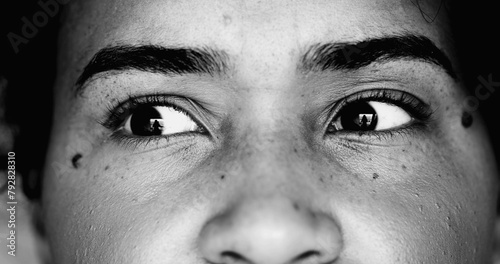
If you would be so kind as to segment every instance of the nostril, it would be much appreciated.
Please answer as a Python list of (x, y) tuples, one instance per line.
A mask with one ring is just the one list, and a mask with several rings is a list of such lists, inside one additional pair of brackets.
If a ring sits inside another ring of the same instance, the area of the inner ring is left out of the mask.
[(231, 251), (225, 251), (220, 254), (220, 263), (219, 261), (215, 262), (208, 259), (205, 259), (206, 263), (211, 264), (254, 264), (253, 262), (247, 259), (239, 253)]
[(252, 261), (249, 260), (240, 254), (236, 252), (232, 251), (224, 251), (221, 253), (221, 257), (222, 259), (224, 264), (234, 264), (238, 263), (245, 264), (253, 264)]
[(302, 263), (318, 263), (318, 260), (321, 254), (320, 252), (313, 250), (309, 250), (299, 255), (292, 260), (291, 263)]
[(320, 253), (319, 252), (314, 250), (309, 250), (311, 251), (307, 251), (297, 256), (294, 260), (296, 262), (297, 262), (312, 258), (319, 257)]

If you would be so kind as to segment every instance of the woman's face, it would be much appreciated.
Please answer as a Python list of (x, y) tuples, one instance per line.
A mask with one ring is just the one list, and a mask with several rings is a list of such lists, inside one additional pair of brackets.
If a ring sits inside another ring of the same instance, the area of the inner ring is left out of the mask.
[(403, 0), (329, 1), (128, 1), (82, 1), (69, 4), (61, 36), (54, 125), (44, 179), (41, 209), (55, 263), (244, 263), (265, 264), (306, 263), (485, 263), (489, 261), (497, 186), (493, 157), (481, 119), (468, 105), (446, 22), (447, 8), (439, 4)]

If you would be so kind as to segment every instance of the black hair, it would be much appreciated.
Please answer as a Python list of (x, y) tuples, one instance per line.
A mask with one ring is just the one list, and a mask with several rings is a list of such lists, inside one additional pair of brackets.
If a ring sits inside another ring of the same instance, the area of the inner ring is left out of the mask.
[[(27, 197), (31, 199), (38, 199), (41, 191), (41, 173), (44, 166), (46, 151), (48, 146), (50, 130), (52, 122), (53, 86), (56, 74), (56, 65), (57, 37), (59, 25), (60, 10), (52, 16), (44, 11), (37, 1), (26, 0), (10, 1), (2, 5), (0, 17), (2, 27), (0, 75), (7, 83), (6, 98), (0, 98), (5, 104), (5, 123), (14, 128), (15, 132), (14, 149), (9, 151), (14, 151), (16, 156), (16, 168), (17, 176), (23, 178), (22, 187)], [(27, 20), (33, 23), (36, 33), (22, 27)], [(39, 12), (45, 12), (47, 20), (43, 21), (45, 16)], [(8, 154), (0, 153), (2, 157)], [(34, 18), (39, 20), (34, 22)], [(22, 34), (27, 32), (31, 34)], [(41, 2), (49, 2), (45, 0)]]

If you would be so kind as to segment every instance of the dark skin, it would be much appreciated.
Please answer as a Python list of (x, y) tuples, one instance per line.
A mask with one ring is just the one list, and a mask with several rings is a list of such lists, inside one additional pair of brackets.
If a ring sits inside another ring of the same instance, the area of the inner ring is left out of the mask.
[[(465, 90), (441, 58), (417, 60), (396, 56), (391, 60), (328, 71), (301, 69), (300, 62), (322, 63), (305, 55), (315, 43), (354, 43), (397, 33), (424, 36), (448, 57), (452, 65), (456, 65), (453, 48), (442, 36), (447, 34), (446, 18), (439, 17), (429, 25), (411, 5), (389, 15), (380, 2), (374, 7), (368, 2), (348, 6), (326, 2), (322, 9), (303, 3), (295, 5), (246, 3), (247, 7), (189, 5), (196, 9), (153, 2), (137, 7), (131, 5), (118, 7), (90, 2), (78, 8), (82, 12), (111, 9), (130, 15), (111, 17), (97, 14), (97, 19), (72, 13), (61, 36), (68, 41), (61, 48), (61, 64), (69, 63), (58, 79), (57, 120), (66, 120), (54, 126), (48, 162), (67, 163), (77, 152), (82, 154), (79, 168), (58, 174), (46, 168), (41, 208), (56, 262), (73, 262), (75, 256), (88, 256), (85, 260), (93, 263), (163, 261), (232, 263), (241, 260), (257, 263), (319, 262), (358, 263), (482, 263), (488, 258), (496, 201), (496, 170), (481, 119), (476, 114), (473, 125), (465, 130), (461, 123)], [(71, 89), (88, 61), (103, 48), (121, 43), (134, 46), (144, 42), (148, 44), (178, 48), (206, 47), (226, 58), (224, 72), (173, 75), (138, 69), (95, 72), (83, 81), (76, 98)], [(127, 99), (141, 95), (172, 94), (179, 96), (161, 98), (187, 111), (189, 115), (157, 106), (165, 123), (176, 124), (165, 130), (165, 138), (140, 139), (150, 143), (134, 145), (127, 138), (135, 133), (128, 115), (118, 122), (106, 120), (106, 110)], [(364, 96), (378, 115), (377, 132), (345, 130), (349, 124), (342, 120), (342, 99)], [(402, 99), (414, 107), (421, 100), (433, 115), (430, 120), (398, 101), (377, 100), (383, 95)], [(70, 227), (81, 239), (76, 243), (63, 239)], [(408, 128), (404, 134), (397, 129), (412, 122), (422, 122), (425, 126)], [(120, 131), (121, 144), (110, 138), (112, 131)], [(455, 241), (467, 241), (479, 247), (463, 247)], [(360, 51), (372, 51), (376, 44), (361, 47)], [(340, 12), (343, 8), (357, 14), (353, 16)], [(185, 135), (167, 139), (173, 132)], [(93, 255), (84, 255), (85, 248), (92, 251)], [(72, 60), (76, 53), (85, 59)], [(196, 21), (184, 18), (198, 16)]]
[[(241, 54), (244, 58), (254, 58), (253, 63), (275, 73), (267, 79), (260, 78), (247, 82), (257, 68), (243, 68), (252, 64), (237, 64), (236, 68), (245, 73), (229, 84), (245, 88), (245, 99), (254, 97), (268, 100), (277, 95), (272, 92), (285, 91), (290, 94), (289, 101), (271, 101), (275, 107), (266, 113), (266, 105), (257, 104), (258, 101), (250, 101), (258, 105), (247, 104), (242, 101), (237, 103), (238, 108), (222, 107), (222, 113), (230, 113), (236, 116), (222, 121), (220, 127), (212, 128), (211, 135), (224, 143), (207, 153), (202, 151), (202, 156), (207, 154), (194, 174), (186, 173), (195, 177), (185, 178), (186, 184), (176, 185), (183, 188), (181, 193), (175, 193), (175, 187), (159, 175), (177, 175), (170, 171), (152, 172), (141, 193), (151, 193), (164, 206), (162, 210), (172, 210), (170, 214), (155, 214), (147, 219), (164, 221), (160, 219), (173, 218), (192, 212), (191, 209), (180, 211), (168, 203), (174, 200), (186, 205), (184, 208), (205, 208), (189, 222), (191, 229), (203, 228), (197, 239), (194, 233), (192, 239), (177, 243), (181, 252), (186, 252), (185, 261), (195, 262), (196, 256), (216, 259), (217, 255), (211, 255), (218, 248), (207, 248), (202, 245), (210, 238), (207, 233), (214, 232), (211, 225), (224, 230), (226, 227), (221, 220), (230, 219), (239, 225), (253, 211), (258, 211), (256, 222), (247, 223), (254, 234), (259, 234), (259, 230), (276, 230), (265, 218), (287, 216), (297, 222), (282, 222), (280, 225), (286, 227), (297, 225), (301, 228), (304, 215), (288, 211), (287, 204), (297, 212), (296, 207), (324, 219), (313, 226), (325, 228), (335, 239), (329, 241), (333, 244), (325, 248), (335, 249), (324, 254), (332, 256), (339, 253), (339, 261), (397, 262), (397, 256), (405, 263), (431, 261), (425, 258), (425, 255), (433, 257), (436, 263), (457, 263), (458, 255), (464, 263), (481, 263), (489, 257), (486, 251), (474, 254), (468, 249), (461, 249), (461, 253), (441, 255), (441, 251), (449, 252), (453, 246), (449, 241), (455, 241), (453, 235), (463, 236), (471, 244), (488, 245), (492, 223), (478, 224), (482, 229), (475, 232), (465, 224), (475, 217), (469, 216), (458, 207), (476, 208), (476, 213), (482, 214), (481, 219), (492, 219), (491, 211), (495, 206), (496, 169), (491, 167), (490, 150), (484, 136), (484, 125), (477, 113), (471, 113), (464, 123), (464, 110), (459, 105), (465, 94), (449, 88), (456, 85), (463, 88), (460, 83), (453, 81), (444, 72), (426, 64), (413, 64), (412, 62), (394, 62), (393, 64), (372, 65), (373, 67), (362, 71), (363, 75), (354, 75), (355, 77), (366, 75), (376, 76), (376, 72), (387, 73), (405, 81), (403, 87), (396, 87), (414, 94), (440, 109), (448, 109), (447, 111), (434, 111), (436, 120), (434, 128), (440, 131), (438, 135), (429, 132), (417, 140), (395, 141), (403, 145), (389, 148), (383, 147), (387, 142), (380, 143), (385, 150), (378, 153), (371, 144), (338, 140), (337, 148), (329, 149), (329, 146), (321, 151), (329, 158), (323, 162), (314, 158), (318, 150), (302, 142), (318, 142), (315, 138), (301, 137), (292, 124), (303, 124), (298, 122), (283, 123), (279, 125), (291, 129), (284, 133), (271, 133), (280, 127), (256, 118), (250, 110), (258, 109), (261, 116), (269, 116), (270, 113), (278, 113), (280, 120), (294, 120), (294, 115), (307, 114), (311, 109), (295, 109), (297, 103), (315, 99), (310, 93), (294, 94), (290, 87), (313, 89), (321, 85), (307, 85), (317, 83), (316, 79), (325, 79), (328, 82), (349, 79), (349, 76), (328, 73), (324, 76), (321, 73), (291, 84), (285, 80), (296, 78), (281, 70), (288, 68), (280, 59), (269, 65), (259, 60), (263, 55), (252, 57), (252, 52)], [(121, 94), (112, 92), (114, 85), (129, 89), (128, 93), (135, 94), (137, 91), (127, 87), (127, 82), (141, 83), (143, 78), (160, 82), (160, 78), (133, 72), (128, 75), (104, 75), (92, 81), (91, 92), (84, 95), (86, 102), (79, 98), (82, 112), (68, 110), (63, 103), (57, 113), (72, 113), (60, 119), (73, 120), (69, 135), (57, 134), (53, 137), (51, 161), (69, 165), (72, 169), (61, 175), (46, 169), (45, 178), (45, 197), (40, 208), (46, 212), (54, 212), (51, 208), (62, 208), (68, 213), (71, 201), (77, 201), (73, 196), (96, 197), (94, 201), (80, 201), (75, 205), (88, 214), (88, 211), (111, 216), (110, 218), (93, 215), (89, 217), (79, 217), (84, 222), (98, 227), (90, 231), (97, 233), (103, 230), (110, 230), (112, 240), (119, 242), (124, 248), (108, 248), (109, 254), (98, 254), (87, 260), (95, 263), (121, 260), (118, 252), (126, 249), (130, 262), (144, 260), (147, 257), (138, 251), (130, 250), (133, 247), (122, 242), (122, 234), (128, 234), (121, 229), (131, 225), (139, 228), (139, 224), (126, 217), (115, 223), (112, 216), (118, 213), (112, 207), (96, 207), (100, 200), (115, 204), (129, 196), (119, 190), (127, 186), (141, 186), (133, 176), (142, 165), (166, 166), (170, 161), (178, 165), (177, 169), (191, 171), (192, 164), (175, 163), (178, 158), (193, 158), (189, 153), (194, 147), (182, 141), (172, 148), (164, 146), (160, 150), (132, 152), (136, 157), (131, 159), (124, 155), (127, 150), (100, 144), (107, 133), (83, 134), (76, 131), (93, 123), (84, 123), (87, 116), (94, 115), (89, 109), (102, 109), (106, 107), (94, 98), (108, 97), (112, 100)], [(422, 226), (422, 229), (397, 224), (393, 238), (403, 239), (403, 246), (392, 245), (392, 239), (377, 235), (377, 228), (384, 230), (385, 219), (377, 216), (376, 212), (370, 212), (371, 218), (368, 219), (375, 229), (363, 230), (363, 222), (353, 213), (350, 219), (348, 211), (343, 211), (342, 203), (355, 210), (350, 212), (366, 212), (367, 208), (382, 208), (396, 222), (424, 223), (418, 212), (426, 212), (425, 216), (434, 219), (436, 223), (450, 224), (451, 230), (462, 230), (458, 233), (446, 233), (446, 226)], [(301, 254), (301, 248), (297, 252), (284, 251), (276, 256), (267, 256), (266, 251), (258, 248), (255, 251), (244, 251), (239, 247), (231, 250), (257, 263), (281, 263), (280, 259)], [(80, 249), (93, 246), (90, 241), (82, 240), (81, 245), (62, 245), (56, 231), (50, 239), (54, 252), (80, 252)], [(422, 244), (413, 248), (405, 247), (404, 244), (416, 244), (414, 239), (420, 235), (426, 237), (426, 232), (443, 233), (435, 242), (440, 246), (432, 249)], [(420, 88), (440, 99), (434, 101), (404, 85), (418, 81), (425, 83)], [(58, 213), (47, 214), (44, 220), (49, 231), (58, 226), (64, 229), (64, 223), (58, 224)], [(156, 212), (159, 205), (142, 196), (130, 197), (132, 202), (139, 202)], [(366, 241), (370, 239), (385, 245), (392, 245), (385, 248), (387, 254), (371, 249)], [(422, 182), (423, 191), (416, 187), (415, 182), (397, 183), (394, 180), (403, 175), (403, 179), (414, 177)], [(51, 186), (60, 185), (68, 190), (57, 194), (61, 196), (51, 197)], [(235, 122), (237, 120), (253, 120), (253, 130), (241, 130), (240, 127), (246, 124)], [(446, 43), (442, 43), (430, 33), (427, 36), (437, 43), (439, 48), (451, 53)], [(452, 200), (437, 194), (456, 191), (463, 195)], [(467, 167), (482, 166), (486, 175), (478, 175), (477, 172), (467, 171)], [(57, 263), (71, 261), (71, 256), (54, 254)], [(239, 229), (230, 229), (236, 237), (252, 239), (249, 234), (239, 233)], [(391, 211), (392, 206), (405, 212), (406, 220), (397, 218), (396, 211)], [(170, 234), (165, 230), (165, 244), (169, 244), (167, 240), (176, 238), (175, 227)], [(159, 194), (151, 190), (154, 182), (168, 194)], [(454, 162), (432, 166), (432, 160), (442, 159)], [(83, 188), (87, 193), (79, 193), (72, 186), (86, 186), (89, 184), (95, 187)], [(350, 162), (359, 164), (370, 161), (372, 167), (353, 167)], [(219, 178), (222, 185), (215, 182), (201, 182), (202, 178)], [(146, 230), (144, 236), (154, 240), (161, 238)], [(159, 154), (166, 154), (168, 162), (152, 158)], [(395, 191), (386, 189), (389, 186), (405, 187), (405, 191)], [(403, 205), (393, 201), (405, 199), (405, 206), (414, 208), (406, 212)], [(163, 260), (175, 257), (164, 248)], [(115, 189), (114, 197), (107, 196), (104, 190)], [(198, 97), (197, 99), (216, 103), (214, 98)], [(427, 73), (431, 80), (427, 82), (418, 74)], [(57, 140), (72, 142), (70, 147), (63, 147), (66, 143), (57, 143)], [(186, 250), (199, 244), (200, 252)], [(330, 95), (333, 101), (343, 99), (335, 94)], [(125, 205), (134, 216), (134, 205)], [(66, 91), (61, 87), (58, 90), (62, 99)], [(287, 163), (279, 157), (286, 157), (295, 162)], [(174, 225), (180, 231), (181, 225), (163, 222), (169, 226)], [(66, 77), (60, 79), (75, 81), (76, 77)], [(77, 35), (70, 35), (68, 39), (79, 40)], [(475, 191), (470, 193), (464, 189), (472, 186)], [(216, 218), (216, 212), (222, 212), (223, 218)], [(406, 232), (412, 233), (412, 238), (401, 235)], [(302, 181), (304, 175), (310, 175), (308, 181)], [(371, 185), (366, 180), (383, 183)], [(172, 81), (174, 85), (181, 85), (182, 81)], [(288, 166), (295, 169), (284, 174)], [(401, 252), (407, 249), (411, 254), (403, 255)], [(335, 83), (340, 87), (349, 81)], [(396, 160), (388, 158), (393, 155), (401, 159)], [(455, 218), (454, 213), (460, 212), (460, 218)], [(311, 194), (323, 193), (322, 198)], [(440, 87), (441, 91), (426, 87)], [(481, 193), (483, 196), (477, 197), (472, 193)], [(262, 38), (265, 43), (273, 38)], [(235, 255), (228, 256), (230, 260), (235, 260)], [(145, 83), (149, 86), (155, 84), (153, 81)], [(232, 142), (228, 135), (238, 139)], [(321, 105), (321, 100), (311, 105)], [(474, 160), (460, 155), (470, 155)], [(359, 227), (349, 226), (359, 222)], [(313, 135), (316, 128), (309, 128)], [(99, 86), (108, 89), (101, 92)], [(260, 239), (272, 239), (264, 235)], [(135, 245), (141, 250), (141, 242)], [(294, 175), (297, 170), (304, 174)], [(189, 97), (199, 91), (193, 90)], [(114, 181), (113, 179), (122, 179), (124, 182)], [(258, 197), (267, 197), (265, 200), (259, 200)], [(243, 131), (249, 133), (245, 139)], [(459, 144), (452, 139), (459, 138)], [(76, 182), (65, 181), (73, 178)], [(271, 67), (270, 65), (280, 65), (281, 67)], [(461, 149), (469, 149), (465, 154)], [(238, 201), (235, 205), (228, 201)], [(369, 89), (362, 86), (359, 90)], [(86, 178), (94, 180), (96, 185)], [(342, 226), (341, 233), (336, 232)], [(278, 248), (272, 252), (281, 252)], [(270, 154), (259, 157), (262, 153)], [(464, 159), (468, 164), (461, 164)], [(296, 97), (302, 101), (294, 101)], [(241, 147), (235, 142), (247, 147)], [(133, 172), (125, 173), (127, 169)], [(189, 84), (186, 93), (189, 93)]]

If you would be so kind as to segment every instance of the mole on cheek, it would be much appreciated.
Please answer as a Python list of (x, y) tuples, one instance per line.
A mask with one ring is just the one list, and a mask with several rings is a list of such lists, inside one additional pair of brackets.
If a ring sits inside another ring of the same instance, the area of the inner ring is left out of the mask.
[(461, 122), (463, 127), (467, 128), (471, 126), (473, 122), (473, 118), (471, 114), (469, 112), (465, 111), (464, 111), (462, 115)]
[(80, 165), (78, 161), (82, 158), (82, 155), (79, 153), (78, 153), (72, 157), (71, 161), (74, 168), (77, 169), (79, 166)]

